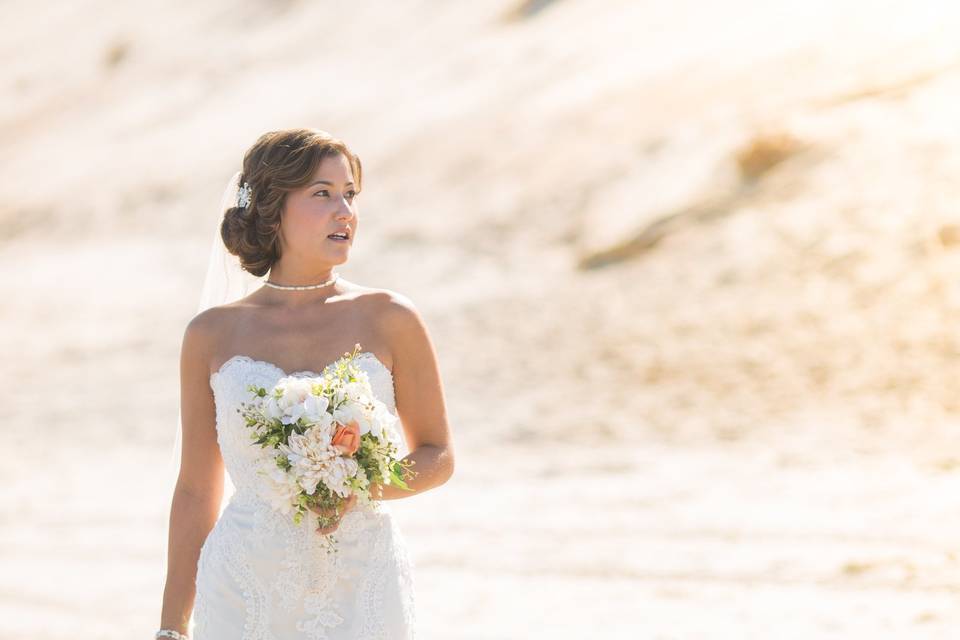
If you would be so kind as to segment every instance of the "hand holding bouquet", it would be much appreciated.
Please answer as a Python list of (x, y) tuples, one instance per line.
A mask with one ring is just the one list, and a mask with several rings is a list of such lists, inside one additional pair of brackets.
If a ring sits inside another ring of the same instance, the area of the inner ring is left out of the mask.
[[(239, 409), (251, 431), (251, 438), (265, 450), (259, 472), (268, 480), (267, 494), (274, 509), (292, 515), (298, 525), (308, 509), (335, 514), (355, 501), (364, 504), (371, 503), (370, 483), (391, 484), (410, 490), (405, 481), (406, 474), (415, 474), (410, 468), (413, 461), (396, 459), (401, 438), (397, 425), (399, 421), (373, 393), (367, 373), (358, 367), (354, 361), (361, 347), (357, 343), (353, 353), (347, 353), (314, 377), (285, 376), (269, 389), (252, 385), (247, 386), (253, 397)], [(339, 518), (320, 514), (318, 522), (321, 529), (329, 529)]]

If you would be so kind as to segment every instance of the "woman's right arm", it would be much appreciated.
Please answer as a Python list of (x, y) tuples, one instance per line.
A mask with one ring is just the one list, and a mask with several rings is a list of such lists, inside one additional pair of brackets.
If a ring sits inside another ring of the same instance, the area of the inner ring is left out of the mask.
[(160, 627), (186, 633), (194, 605), (197, 564), (201, 547), (217, 519), (223, 492), (223, 462), (216, 438), (216, 418), (214, 401), (209, 381), (209, 365), (215, 329), (210, 309), (193, 318), (184, 332), (180, 357), (180, 377), (182, 444), (180, 469), (173, 495), (169, 519), (167, 571), (161, 613)]

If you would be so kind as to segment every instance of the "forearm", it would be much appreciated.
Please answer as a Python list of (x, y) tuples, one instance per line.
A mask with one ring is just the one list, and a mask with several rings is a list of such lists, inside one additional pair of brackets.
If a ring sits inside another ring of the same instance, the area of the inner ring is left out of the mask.
[(411, 491), (392, 485), (382, 485), (374, 483), (370, 485), (371, 495), (374, 499), (389, 500), (409, 497), (441, 485), (449, 479), (453, 471), (453, 458), (450, 450), (432, 445), (424, 445), (417, 448), (402, 459), (404, 461), (413, 461), (412, 470), (414, 474), (407, 474), (405, 481)]
[(195, 597), (195, 580), (200, 549), (216, 521), (219, 509), (219, 502), (209, 498), (198, 497), (184, 491), (176, 490), (173, 497), (169, 521), (167, 573), (160, 621), (161, 627), (187, 633)]

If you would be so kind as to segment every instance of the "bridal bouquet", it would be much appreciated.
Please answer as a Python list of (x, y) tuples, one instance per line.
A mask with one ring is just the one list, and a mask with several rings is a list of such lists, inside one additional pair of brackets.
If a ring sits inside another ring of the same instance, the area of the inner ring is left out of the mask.
[[(404, 479), (414, 462), (398, 460), (398, 448), (401, 443), (397, 417), (389, 411), (384, 403), (374, 397), (368, 376), (354, 361), (361, 347), (357, 343), (353, 353), (347, 353), (314, 377), (286, 376), (269, 389), (249, 384), (252, 400), (241, 404), (240, 412), (251, 431), (251, 438), (265, 450), (257, 472), (266, 477), (270, 501), (274, 509), (286, 514), (292, 513), (297, 525), (310, 507), (336, 510), (354, 493), (359, 504), (371, 504), (370, 483), (391, 484), (410, 490)], [(322, 528), (331, 525), (335, 520), (320, 514), (318, 523)]]

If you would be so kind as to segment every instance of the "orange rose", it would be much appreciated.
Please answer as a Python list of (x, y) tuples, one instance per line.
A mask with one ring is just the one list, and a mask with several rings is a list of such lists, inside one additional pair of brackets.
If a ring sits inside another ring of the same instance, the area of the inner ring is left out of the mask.
[(359, 425), (355, 420), (347, 425), (342, 425), (338, 427), (332, 439), (332, 445), (338, 449), (342, 455), (352, 456), (360, 448), (360, 429)]

